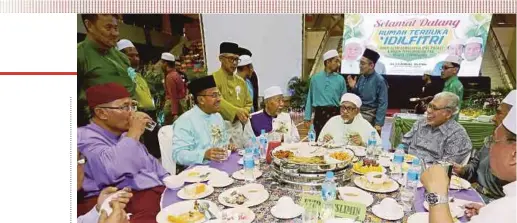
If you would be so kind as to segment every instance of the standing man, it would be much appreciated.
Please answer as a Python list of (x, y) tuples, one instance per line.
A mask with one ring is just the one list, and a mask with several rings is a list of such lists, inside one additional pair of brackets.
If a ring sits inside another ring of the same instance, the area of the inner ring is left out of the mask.
[[(461, 110), (461, 106), (463, 99), (464, 89), (462, 84), (459, 80), (458, 76), (457, 76), (460, 69), (461, 58), (456, 56), (448, 56), (443, 63), (441, 70), (442, 70), (441, 74), (441, 78), (445, 80), (445, 84), (443, 90), (444, 91), (451, 92), (455, 94), (459, 97), (459, 105), (458, 103), (459, 109), (457, 110)], [(455, 120), (458, 121), (459, 113), (455, 115)]]
[(88, 124), (90, 116), (85, 97), (85, 89), (95, 85), (112, 82), (117, 83), (125, 87), (131, 95), (131, 97), (135, 97), (135, 81), (136, 73), (130, 65), (129, 61), (126, 56), (117, 50), (115, 46), (119, 37), (118, 24), (119, 17), (115, 14), (82, 14), (81, 16), (87, 32), (86, 39), (77, 45), (77, 49), (78, 103), (78, 126), (83, 126)]
[(360, 75), (358, 80), (350, 75), (347, 77), (349, 85), (352, 89), (352, 92), (359, 96), (362, 100), (361, 113), (366, 120), (371, 123), (380, 135), (382, 127), (384, 124), (388, 102), (388, 96), (387, 83), (383, 77), (374, 70), (375, 66), (380, 56), (377, 52), (367, 48), (364, 52), (360, 62)]
[(431, 76), (432, 71), (430, 70), (426, 70), (423, 75), (422, 79), (424, 83), (422, 87), (421, 92), (418, 96), (418, 100), (416, 101), (417, 105), (415, 107), (415, 113), (418, 114), (424, 114), (427, 109), (427, 104), (433, 99), (434, 95), (440, 92), (440, 90), (437, 84), (435, 83), (433, 84)]
[[(251, 69), (251, 73), (250, 77), (246, 80), (248, 82), (248, 79), (251, 84), (253, 90), (251, 94), (250, 95), (251, 97), (253, 102), (252, 111), (258, 111), (259, 109), (258, 101), (259, 93), (258, 78), (253, 66), (251, 66), (250, 69)], [(251, 59), (252, 55), (252, 54), (248, 49), (244, 48), (240, 48), (240, 52), (239, 56), (243, 56), (246, 55), (250, 57)], [(249, 86), (249, 83), (247, 83), (248, 84)]]
[(307, 128), (311, 120), (312, 110), (314, 108), (314, 129), (316, 133), (316, 138), (318, 138), (320, 132), (327, 121), (332, 117), (340, 114), (340, 97), (347, 92), (347, 90), (344, 78), (340, 74), (336, 73), (340, 63), (340, 58), (336, 50), (330, 50), (323, 55), (324, 64), (325, 66), (324, 70), (313, 75), (310, 80), (310, 84), (305, 107), (305, 118), (304, 118)]
[(165, 83), (166, 101), (164, 106), (165, 120), (165, 124), (168, 125), (172, 124), (183, 112), (180, 105), (180, 100), (186, 97), (186, 91), (185, 84), (180, 76), (176, 71), (175, 66), (175, 57), (170, 53), (166, 52), (162, 54), (161, 58), (162, 62), (162, 69), (165, 75)]
[[(249, 92), (251, 98), (253, 99), (255, 95), (254, 96), (254, 91), (252, 83), (250, 79), (251, 78), (253, 69), (251, 57), (247, 55), (243, 55), (239, 57), (239, 61), (237, 69), (238, 76), (240, 76), (246, 83), (248, 92)], [(252, 107), (250, 112), (254, 112), (254, 108)]]

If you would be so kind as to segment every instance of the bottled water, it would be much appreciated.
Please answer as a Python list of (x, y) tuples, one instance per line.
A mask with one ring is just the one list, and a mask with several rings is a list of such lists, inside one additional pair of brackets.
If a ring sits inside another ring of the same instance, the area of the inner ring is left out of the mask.
[(368, 138), (367, 145), (367, 150), (369, 150), (369, 154), (371, 154), (371, 157), (368, 157), (377, 160), (379, 155), (379, 151), (377, 151), (377, 148), (376, 143), (377, 145), (376, 138), (376, 134), (378, 134), (374, 131), (372, 131), (370, 137)]
[(310, 144), (313, 145), (316, 139), (316, 133), (315, 133), (313, 125), (312, 126), (311, 124), (310, 129), (308, 133), (308, 139)]
[(334, 201), (336, 198), (336, 192), (337, 188), (336, 184), (334, 180), (334, 173), (330, 171), (329, 170), (326, 174), (326, 178), (322, 185), (321, 194), (324, 206), (321, 215), (321, 219), (323, 223), (324, 221), (328, 219), (332, 219), (334, 216)]
[(394, 157), (392, 163), (391, 178), (397, 181), (401, 180), (402, 178), (403, 170), (402, 172), (402, 167), (404, 160), (405, 153), (403, 149), (404, 148), (398, 147), (395, 152), (394, 155)]
[(255, 163), (255, 167), (256, 169), (260, 169), (260, 146), (257, 141), (257, 138), (255, 137), (251, 137), (250, 142), (250, 148), (252, 149), (253, 159)]
[(245, 149), (245, 152), (243, 157), (244, 175), (245, 181), (249, 183), (249, 182), (253, 182), (255, 181), (254, 172), (255, 167), (253, 147), (249, 147)]
[(406, 179), (406, 182), (400, 193), (402, 203), (404, 211), (409, 213), (412, 209), (416, 192), (418, 185), (420, 173), (421, 172), (420, 161), (418, 158), (415, 158), (411, 167), (409, 168)]
[(261, 131), (261, 135), (259, 137), (260, 158), (261, 160), (265, 160), (266, 158), (268, 142), (267, 139), (264, 128)]

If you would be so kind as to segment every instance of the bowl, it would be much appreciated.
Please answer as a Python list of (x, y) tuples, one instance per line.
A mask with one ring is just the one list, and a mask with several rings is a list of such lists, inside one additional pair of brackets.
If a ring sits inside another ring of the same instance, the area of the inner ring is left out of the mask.
[(163, 179), (163, 183), (164, 183), (166, 187), (173, 190), (181, 188), (184, 184), (185, 183), (183, 178), (177, 175), (173, 175), (166, 177)]
[(376, 184), (382, 184), (388, 180), (388, 176), (385, 174), (378, 172), (370, 172), (365, 175), (367, 180), (371, 183)]

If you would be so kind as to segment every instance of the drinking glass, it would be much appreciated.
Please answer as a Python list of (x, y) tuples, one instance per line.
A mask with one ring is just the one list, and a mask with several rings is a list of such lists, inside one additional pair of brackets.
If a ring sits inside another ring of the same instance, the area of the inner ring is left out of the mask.
[(148, 121), (146, 125), (146, 129), (152, 132), (156, 126), (158, 124), (152, 120), (151, 120), (149, 121)]
[(317, 210), (313, 209), (305, 209), (303, 213), (302, 214), (302, 222), (305, 223), (316, 223), (318, 222), (319, 214)]

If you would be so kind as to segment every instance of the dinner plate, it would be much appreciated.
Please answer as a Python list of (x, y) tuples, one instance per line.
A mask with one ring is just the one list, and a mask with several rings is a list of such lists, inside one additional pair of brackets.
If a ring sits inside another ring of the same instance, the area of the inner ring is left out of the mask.
[[(452, 217), (458, 218), (463, 216), (464, 215), (464, 211), (458, 204), (453, 202), (449, 202), (449, 207)], [(427, 201), (424, 201), (423, 205), (426, 210), (429, 210), (429, 205)]]
[(345, 146), (350, 149), (354, 152), (354, 155), (358, 157), (362, 157), (366, 156), (366, 149), (365, 147), (357, 146), (347, 145), (349, 146)]
[[(161, 210), (156, 217), (156, 221), (159, 223), (169, 223), (168, 218), (169, 215), (180, 215), (188, 212), (193, 210), (194, 208), (194, 204), (195, 200), (186, 200), (188, 201), (183, 201), (177, 202), (166, 207)], [(209, 206), (209, 210), (218, 218), (222, 217), (221, 216), (221, 211), (215, 203), (208, 200), (196, 200), (200, 203), (208, 203)], [(206, 221), (203, 219), (199, 221), (194, 222), (196, 223), (200, 223)]]
[[(408, 217), (407, 222), (408, 223), (428, 223), (429, 221), (429, 213), (427, 212), (418, 212)], [(456, 222), (460, 222), (457, 218), (453, 218), (453, 222), (456, 223)]]
[(299, 216), (303, 213), (304, 209), (304, 208), (299, 205), (295, 204), (294, 206), (286, 207), (280, 207), (277, 205), (273, 206), (270, 211), (272, 215), (276, 218), (281, 219), (291, 219), (295, 218)]
[[(355, 170), (354, 169), (352, 166), (352, 172), (356, 174), (363, 175), (369, 173), (371, 172), (364, 173), (361, 173)], [(383, 170), (379, 173), (386, 173), (386, 168), (382, 166), (380, 166), (382, 169)]]
[[(210, 195), (214, 192), (214, 188), (212, 186), (201, 183), (194, 183), (196, 184), (191, 184), (182, 188), (182, 189), (177, 192), (177, 196), (182, 199), (185, 200), (191, 200), (204, 198)], [(205, 189), (202, 193), (196, 194), (189, 194), (188, 192), (189, 190), (193, 192), (192, 193), (194, 192), (197, 186), (199, 186), (200, 185), (204, 185)]]
[(219, 170), (206, 166), (197, 166), (191, 169), (188, 169), (180, 173), (179, 175), (183, 177), (185, 181), (185, 182), (194, 183), (202, 182), (207, 181), (210, 179), (210, 175), (214, 173)]
[[(238, 180), (245, 180), (244, 171), (244, 169), (240, 169), (242, 170), (235, 171), (232, 175), (232, 177)], [(256, 179), (262, 176), (262, 171), (255, 169), (254, 168), (253, 174), (255, 178)]]
[(373, 206), (372, 207), (372, 213), (376, 216), (382, 219), (393, 221), (395, 221), (403, 218), (404, 216), (404, 214), (402, 206), (397, 207), (397, 210), (399, 210), (395, 212), (389, 211), (385, 211), (387, 210), (386, 208), (381, 206), (382, 205), (375, 205)]
[[(222, 205), (230, 207), (250, 207), (258, 205), (264, 202), (269, 198), (269, 194), (266, 189), (262, 185), (258, 184), (249, 184), (239, 187), (235, 187), (224, 191), (219, 195), (218, 200)], [(230, 194), (234, 192), (235, 191), (245, 196), (248, 199), (242, 204), (234, 204), (226, 202), (225, 197), (231, 197)]]
[(461, 189), (469, 189), (471, 186), (471, 184), (466, 180), (452, 174), (450, 184), (450, 189), (458, 190)]
[(342, 200), (347, 201), (355, 202), (364, 204), (367, 207), (371, 205), (374, 201), (374, 199), (372, 195), (365, 191), (355, 187), (346, 186), (344, 187), (338, 187), (337, 189), (339, 193), (339, 196)]
[(226, 187), (234, 183), (234, 179), (230, 177), (226, 176), (228, 177), (222, 177), (218, 179), (212, 179), (208, 181), (208, 185), (209, 185), (216, 188), (225, 187)]
[(236, 208), (232, 208), (226, 209), (222, 211), (222, 219), (217, 219), (209, 221), (207, 222), (210, 223), (251, 223), (256, 217), (256, 216), (252, 210), (248, 208), (242, 207), (238, 207)]
[(365, 176), (357, 176), (359, 177), (355, 177), (354, 182), (355, 185), (360, 188), (367, 191), (378, 193), (388, 193), (396, 191), (399, 189), (399, 184), (391, 178), (386, 181), (390, 182), (389, 187), (377, 188), (368, 182)]

